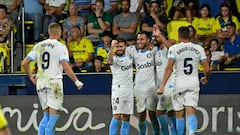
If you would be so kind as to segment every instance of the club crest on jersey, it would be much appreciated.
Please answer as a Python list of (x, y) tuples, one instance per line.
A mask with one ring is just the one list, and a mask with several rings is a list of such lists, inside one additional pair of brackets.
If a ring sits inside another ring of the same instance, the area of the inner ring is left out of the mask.
[(150, 54), (149, 52), (147, 55), (147, 58), (151, 58), (152, 56), (151, 52)]

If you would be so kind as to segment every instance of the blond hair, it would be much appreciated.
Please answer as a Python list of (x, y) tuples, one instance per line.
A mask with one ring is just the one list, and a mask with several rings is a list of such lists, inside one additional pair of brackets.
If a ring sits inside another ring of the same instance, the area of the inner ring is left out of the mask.
[(51, 23), (50, 25), (49, 23), (48, 30), (49, 35), (57, 35), (60, 30), (61, 32), (61, 26), (57, 23)]

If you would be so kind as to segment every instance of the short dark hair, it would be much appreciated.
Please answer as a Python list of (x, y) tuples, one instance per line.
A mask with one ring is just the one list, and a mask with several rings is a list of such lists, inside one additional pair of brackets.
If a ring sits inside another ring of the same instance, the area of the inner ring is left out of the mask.
[(189, 39), (189, 28), (186, 26), (181, 26), (178, 30), (178, 35), (180, 38)]
[(7, 14), (7, 6), (2, 4), (0, 4), (0, 9), (4, 9)]
[(150, 39), (150, 36), (148, 32), (144, 31), (141, 31), (137, 33), (137, 35), (142, 34), (146, 35), (147, 38)]
[(108, 31), (104, 31), (102, 34), (102, 37), (107, 36), (111, 37), (112, 39), (113, 35), (112, 32)]
[(74, 25), (70, 28), (75, 28), (81, 31), (81, 29), (78, 25)]
[(118, 43), (123, 42), (126, 46), (127, 44), (126, 40), (122, 39), (118, 39), (118, 41), (117, 39)]
[(226, 26), (234, 26), (232, 27), (236, 28), (236, 24), (233, 22), (229, 22), (231, 23), (226, 24)]
[(97, 56), (93, 59), (96, 60), (100, 60), (102, 63), (104, 59), (102, 56)]

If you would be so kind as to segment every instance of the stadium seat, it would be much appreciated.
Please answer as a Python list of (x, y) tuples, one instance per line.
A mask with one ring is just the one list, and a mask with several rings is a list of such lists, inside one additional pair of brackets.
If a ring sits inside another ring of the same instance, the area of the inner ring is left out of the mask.
[(173, 0), (167, 0), (168, 8), (167, 6), (166, 12), (167, 16), (169, 16), (169, 12), (172, 7), (173, 3)]
[(240, 68), (225, 68), (224, 71), (240, 71)]
[(174, 39), (177, 43), (178, 41), (178, 31), (179, 27), (184, 26), (192, 25), (190, 23), (185, 20), (173, 20), (171, 21), (167, 24), (167, 27), (168, 39)]
[[(221, 3), (225, 2), (225, 0), (199, 0), (199, 9), (200, 7), (203, 3), (207, 3), (210, 7), (211, 11), (211, 15), (214, 17), (218, 16), (220, 12), (220, 7)], [(235, 0), (238, 1), (240, 0)]]
[(25, 29), (25, 43), (27, 44), (31, 43), (34, 43), (34, 22), (30, 20), (26, 20), (24, 21)]
[(237, 7), (239, 15), (240, 13), (240, 0), (235, 0), (236, 2)]

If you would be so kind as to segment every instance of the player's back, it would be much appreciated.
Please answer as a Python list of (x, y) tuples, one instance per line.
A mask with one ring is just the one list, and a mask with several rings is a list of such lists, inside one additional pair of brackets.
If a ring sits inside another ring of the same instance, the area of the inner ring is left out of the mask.
[(63, 70), (62, 65), (59, 63), (62, 61), (69, 61), (69, 59), (67, 49), (63, 44), (56, 40), (52, 39), (49, 39), (45, 40), (36, 44), (32, 52), (31, 50), (30, 56), (35, 57), (35, 59), (37, 62), (38, 71), (37, 76), (39, 78), (62, 78), (62, 74)]
[(204, 49), (199, 45), (190, 43), (181, 43), (170, 47), (168, 57), (169, 59), (173, 59), (175, 60), (174, 71), (176, 74), (176, 87), (194, 87), (199, 86), (198, 69), (198, 64), (199, 64), (201, 60), (206, 59), (205, 52), (204, 54)]

